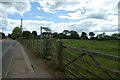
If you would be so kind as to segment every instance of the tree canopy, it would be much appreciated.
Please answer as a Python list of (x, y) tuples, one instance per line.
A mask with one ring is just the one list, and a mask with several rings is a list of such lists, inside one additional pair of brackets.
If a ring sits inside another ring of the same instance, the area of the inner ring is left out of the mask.
[(32, 35), (36, 36), (37, 34), (37, 32), (36, 31), (32, 31)]
[(11, 38), (11, 34), (8, 34), (8, 37)]
[(110, 36), (114, 39), (116, 39), (120, 38), (120, 34), (115, 33)]
[(75, 31), (70, 31), (69, 34), (70, 32), (69, 38), (72, 39), (79, 39), (79, 34)]
[[(86, 32), (82, 32), (81, 36), (79, 36), (79, 35), (76, 31), (70, 30), (72, 31), (67, 30), (63, 30), (63, 32), (59, 33), (57, 32), (51, 33), (51, 29), (50, 29), (46, 27), (42, 27), (42, 30), (43, 28), (46, 32), (41, 33), (43, 34), (43, 36), (44, 38), (46, 34), (47, 37), (47, 34), (53, 36), (54, 38), (61, 39), (88, 39), (88, 36)], [(22, 31), (21, 30), (19, 27), (15, 27), (12, 32), (12, 33), (7, 36), (10, 38), (17, 39), (17, 38), (21, 36), (21, 35), (23, 35), (23, 37), (27, 39), (34, 38), (36, 39), (37, 37), (37, 39), (40, 38), (40, 34), (38, 37), (37, 32), (38, 31), (32, 31), (32, 33), (29, 31), (23, 31), (23, 33), (21, 34)], [(105, 33), (99, 34), (98, 33), (96, 37), (94, 37), (95, 35), (95, 33), (91, 32), (87, 33), (89, 34), (91, 40), (120, 40), (120, 34), (119, 33), (115, 33), (111, 35), (106, 35)], [(0, 35), (1, 38), (4, 38), (5, 36), (5, 34), (1, 32)]]
[(89, 35), (90, 37), (94, 37), (95, 35), (93, 32), (89, 32)]
[(29, 31), (23, 31), (23, 37), (27, 39), (30, 39), (31, 37), (31, 32)]
[(21, 29), (19, 27), (15, 27), (12, 32), (11, 38), (12, 37), (14, 39), (18, 39), (16, 38), (20, 37), (21, 33)]
[(1, 32), (0, 33), (0, 39), (4, 39), (5, 37), (5, 33)]
[(54, 32), (53, 35), (54, 38), (58, 38), (58, 33), (56, 32)]
[(81, 37), (79, 38), (84, 39), (88, 39), (87, 34), (88, 33), (82, 32)]

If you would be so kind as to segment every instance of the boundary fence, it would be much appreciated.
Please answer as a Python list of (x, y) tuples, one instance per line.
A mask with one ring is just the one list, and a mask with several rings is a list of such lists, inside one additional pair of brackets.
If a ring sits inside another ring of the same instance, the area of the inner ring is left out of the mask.
[[(75, 79), (84, 78), (99, 78), (97, 79), (104, 78), (119, 78), (120, 73), (119, 69), (120, 61), (120, 57), (118, 56), (111, 55), (102, 53), (99, 53), (94, 51), (90, 51), (82, 48), (78, 48), (71, 46), (64, 45), (62, 41), (58, 39), (55, 46), (55, 41), (53, 46), (52, 41), (48, 39), (43, 39), (42, 43), (44, 44), (40, 45), (40, 40), (36, 40), (32, 39), (34, 40), (23, 40), (23, 44), (31, 48), (35, 52), (38, 54), (42, 55), (43, 58), (47, 58), (50, 57), (52, 61), (53, 59), (54, 61), (58, 67), (63, 69), (65, 70), (65, 74), (72, 78), (77, 78)], [(54, 52), (54, 59), (51, 58), (53, 58), (52, 56)], [(112, 68), (111, 67), (112, 65), (116, 66)], [(42, 50), (41, 51), (40, 46), (42, 46)], [(73, 55), (73, 54), (78, 53), (77, 55)], [(109, 64), (108, 66), (103, 66), (106, 65)], [(54, 45), (54, 49), (53, 47)], [(105, 63), (107, 64), (104, 64)]]

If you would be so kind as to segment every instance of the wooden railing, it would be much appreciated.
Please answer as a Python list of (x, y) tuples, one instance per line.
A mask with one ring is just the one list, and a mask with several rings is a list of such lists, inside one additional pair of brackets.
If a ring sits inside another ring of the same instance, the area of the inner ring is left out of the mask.
[[(40, 43), (40, 39), (39, 41), (37, 40), (25, 40), (23, 41), (25, 45), (26, 45), (35, 51), (37, 51), (37, 53), (42, 54), (45, 56), (43, 57), (47, 57), (53, 54), (54, 53), (55, 53), (55, 59), (52, 58), (54, 57), (51, 57), (51, 60), (54, 60), (54, 61), (58, 67), (58, 68), (63, 69), (64, 69), (66, 75), (68, 75), (68, 77), (73, 78), (79, 79), (82, 78), (96, 78), (100, 79), (107, 78), (119, 78), (120, 73), (119, 69), (120, 65), (120, 56), (111, 55), (108, 53), (106, 53), (106, 54), (93, 51), (88, 50), (81, 48), (79, 48), (71, 46), (64, 45), (62, 41), (61, 40), (57, 40), (56, 44), (57, 45), (53, 47), (55, 48), (53, 49), (49, 47), (52, 45), (48, 45), (51, 43), (47, 43), (51, 41), (44, 40), (42, 45), (43, 47), (43, 53), (40, 48), (41, 44)], [(53, 45), (52, 42), (51, 44)], [(54, 52), (52, 51), (54, 50)]]
[(78, 48), (70, 46), (63, 45), (64, 48), (75, 50), (80, 51), (85, 54), (88, 55), (92, 55), (98, 57), (102, 57), (107, 58), (111, 60), (118, 61), (120, 61), (120, 57), (112, 55), (107, 54), (109, 53), (103, 54), (105, 53), (99, 53), (94, 51), (90, 51), (82, 48)]
[[(35, 53), (41, 56), (42, 58), (46, 58), (50, 56), (50, 52), (51, 52), (50, 50), (52, 49), (50, 49), (51, 47), (50, 46), (51, 46), (51, 44), (49, 39), (44, 39), (42, 40), (42, 44), (40, 44), (40, 39), (29, 39), (27, 40), (27, 39), (24, 39), (22, 40), (22, 44), (23, 44), (29, 48), (30, 49)], [(42, 47), (41, 46), (42, 46)], [(41, 49), (42, 48), (42, 49)]]
[[(119, 78), (120, 73), (119, 68), (120, 61), (120, 57), (118, 56), (108, 54), (100, 53), (94, 51), (90, 51), (82, 48), (78, 48), (70, 46), (63, 45), (62, 41), (58, 40), (57, 43), (56, 48), (57, 46), (57, 61), (56, 61), (59, 66), (65, 65), (64, 66), (66, 73), (70, 73), (69, 76), (69, 77), (73, 77), (77, 79), (82, 78), (91, 78), (91, 77), (87, 75), (89, 72), (89, 75), (92, 75), (92, 78), (100, 78), (98, 79), (103, 78)], [(67, 54), (67, 56), (65, 56), (66, 52), (65, 54), (64, 50), (70, 50), (80, 53), (80, 54), (76, 56), (72, 55), (76, 53)], [(109, 66), (105, 67), (106, 66), (102, 66), (104, 65), (98, 61), (98, 57), (100, 59), (102, 59), (100, 58), (105, 59), (104, 61), (106, 61), (106, 58), (108, 62), (109, 63), (105, 62), (107, 66), (108, 64)], [(117, 64), (113, 66), (118, 66), (118, 68), (114, 69), (112, 69), (108, 67), (112, 65), (115, 63)], [(100, 70), (98, 70), (97, 69), (98, 74), (94, 73), (96, 72), (96, 70), (94, 70), (94, 68), (98, 68)], [(82, 57), (87, 56), (87, 58), (91, 59), (92, 60), (87, 60), (87, 59)], [(83, 70), (88, 73), (87, 74), (85, 73), (86, 74), (82, 74), (84, 73)], [(83, 65), (84, 65), (87, 64), (89, 65), (83, 67)], [(88, 69), (89, 66), (92, 69)], [(79, 61), (82, 62), (84, 63), (79, 63)], [(67, 57), (69, 56), (72, 58)], [(100, 73), (98, 72), (99, 71), (100, 71)]]

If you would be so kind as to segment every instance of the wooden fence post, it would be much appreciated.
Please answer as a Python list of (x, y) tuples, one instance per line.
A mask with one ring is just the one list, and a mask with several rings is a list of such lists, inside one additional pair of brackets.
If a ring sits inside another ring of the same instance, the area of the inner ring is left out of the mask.
[(32, 48), (34, 52), (34, 39), (32, 39)]
[(33, 47), (33, 40), (31, 38), (31, 50)]
[(44, 39), (43, 46), (43, 54), (44, 58), (47, 58), (50, 54), (50, 41), (48, 39)]
[(33, 39), (33, 50), (35, 53), (35, 46), (36, 48), (35, 43), (35, 39)]
[(36, 50), (38, 53), (38, 40), (36, 38)]
[(62, 69), (63, 65), (63, 49), (62, 45), (63, 45), (62, 41), (58, 39), (57, 41), (56, 48), (56, 63), (58, 67)]
[(48, 50), (47, 52), (47, 39), (44, 39), (43, 44), (43, 58), (46, 58), (47, 54)]

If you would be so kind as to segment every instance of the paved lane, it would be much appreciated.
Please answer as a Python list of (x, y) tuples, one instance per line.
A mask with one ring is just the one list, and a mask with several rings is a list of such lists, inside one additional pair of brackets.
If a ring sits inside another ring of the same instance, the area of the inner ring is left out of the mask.
[(0, 80), (2, 77), (2, 40), (0, 40)]
[(13, 56), (14, 46), (16, 42), (17, 41), (11, 40), (3, 40), (2, 43), (2, 76), (5, 76), (6, 72), (12, 57)]

